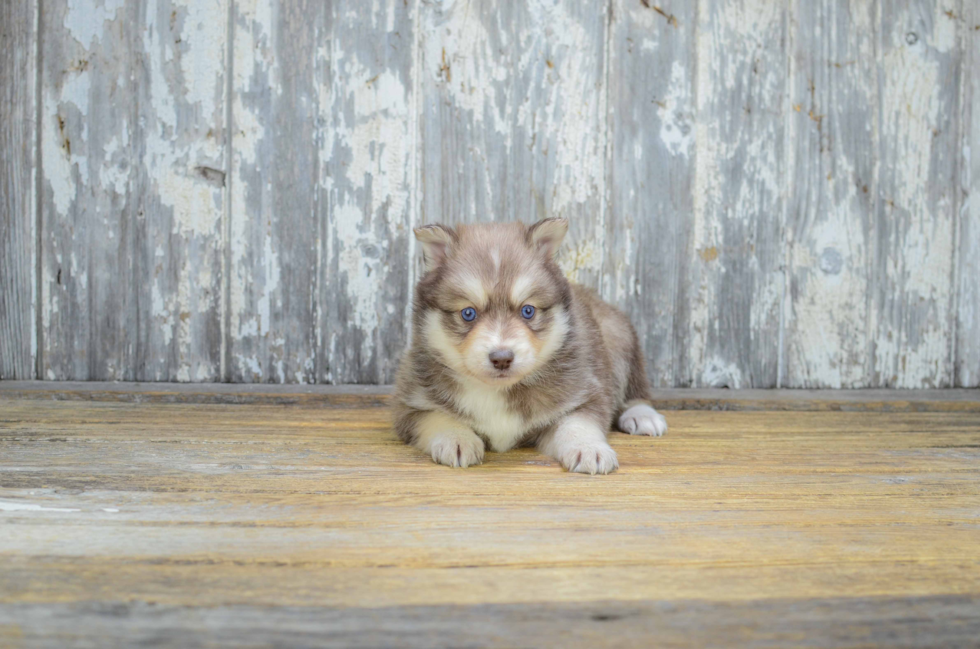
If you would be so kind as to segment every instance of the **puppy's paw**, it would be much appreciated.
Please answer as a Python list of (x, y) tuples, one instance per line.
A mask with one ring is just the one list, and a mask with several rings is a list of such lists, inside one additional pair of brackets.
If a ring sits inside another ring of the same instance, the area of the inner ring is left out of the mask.
[(571, 472), (590, 474), (608, 474), (614, 471), (619, 467), (617, 455), (613, 449), (604, 441), (583, 440), (567, 446), (561, 453), (558, 459), (564, 468)]
[(640, 435), (661, 436), (667, 432), (667, 423), (664, 417), (653, 408), (644, 404), (638, 404), (629, 408), (619, 417), (618, 426), (621, 431), (633, 435)]
[(432, 460), (437, 463), (452, 467), (465, 468), (469, 466), (481, 464), (483, 460), (485, 449), (483, 440), (471, 432), (463, 432), (449, 431), (444, 433), (438, 433), (432, 437), (430, 447)]

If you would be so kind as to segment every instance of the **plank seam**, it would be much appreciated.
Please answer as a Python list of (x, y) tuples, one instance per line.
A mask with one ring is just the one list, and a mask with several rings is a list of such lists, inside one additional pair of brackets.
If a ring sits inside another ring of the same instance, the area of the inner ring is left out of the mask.
[(404, 308), (406, 327), (406, 344), (411, 345), (413, 330), (414, 288), (417, 277), (418, 269), (416, 241), (413, 228), (424, 223), (424, 185), (422, 178), (420, 159), (424, 152), (424, 131), (421, 126), (424, 112), (424, 90), (422, 81), (424, 77), (424, 61), (422, 35), (422, 6), (420, 0), (415, 0), (413, 16), (413, 75), (414, 109), (410, 128), (414, 150), (412, 154), (413, 196), (409, 210), (409, 217), (413, 231), (407, 235), (408, 242), (407, 279), (408, 286), (406, 303)]
[(960, 191), (965, 167), (964, 153), (966, 126), (966, 121), (970, 91), (969, 86), (971, 58), (969, 40), (964, 34), (964, 30), (969, 30), (972, 14), (964, 15), (962, 2), (955, 8), (960, 19), (957, 23), (957, 54), (960, 59), (958, 69), (958, 77), (954, 85), (958, 93), (954, 141), (957, 145), (957, 150), (954, 154), (954, 165), (952, 195), (953, 207), (953, 223), (952, 256), (950, 272), (951, 292), (949, 319), (948, 361), (950, 369), (949, 387), (956, 387), (959, 382), (958, 364), (959, 342), (959, 331), (960, 279), (962, 212), (965, 202)]
[[(700, 166), (700, 150), (696, 135), (692, 149), (690, 188), (692, 215), (692, 225), (688, 239), (689, 244), (682, 258), (689, 260), (685, 267), (686, 275), (678, 279), (685, 283), (684, 298), (687, 302), (688, 311), (686, 315), (689, 332), (694, 330), (692, 304), (698, 293), (697, 283), (690, 261), (696, 255), (697, 237), (697, 213), (698, 205), (697, 194), (699, 186)], [(702, 1), (698, 0), (694, 4), (691, 52), (692, 64), (692, 111), (695, 129), (705, 128), (701, 123), (700, 63), (701, 17)], [(684, 347), (683, 356), (685, 364), (675, 366), (674, 380), (673, 384), (693, 388), (698, 382), (695, 376), (695, 361), (690, 353), (693, 336)], [(701, 355), (703, 360), (704, 353), (702, 349)]]
[[(313, 156), (312, 202), (315, 243), (314, 271), (312, 280), (313, 286), (310, 297), (312, 349), (313, 360), (312, 383), (319, 383), (322, 375), (324, 350), (321, 338), (322, 333), (321, 314), (325, 309), (321, 309), (323, 263), (323, 250), (327, 217), (321, 213), (321, 203), (325, 206), (329, 206), (329, 201), (321, 201), (321, 155), (324, 138), (324, 124), (322, 120), (320, 93), (314, 91), (312, 100), (316, 117), (314, 132), (315, 152)], [(314, 53), (312, 60), (312, 75), (314, 86), (318, 86), (322, 82), (321, 57)], [(319, 39), (324, 36), (317, 27), (314, 31), (314, 48), (319, 48)], [(317, 23), (322, 27), (326, 19), (326, 13), (330, 8), (324, 7)]]
[(220, 335), (219, 382), (230, 382), (229, 343), (228, 338), (230, 334), (230, 293), (231, 243), (232, 189), (234, 164), (233, 143), (234, 125), (233, 96), (234, 80), (235, 0), (229, 0), (226, 32), (225, 101), (225, 157), (224, 210), (222, 229), (222, 287), (220, 301)]
[(790, 225), (789, 212), (794, 189), (795, 170), (794, 165), (795, 159), (793, 147), (795, 133), (793, 112), (790, 108), (795, 87), (794, 44), (794, 34), (792, 26), (796, 12), (797, 3), (791, 0), (787, 5), (784, 17), (785, 67), (783, 121), (783, 159), (784, 187), (787, 199), (783, 200), (782, 223), (784, 230), (784, 242), (788, 240), (788, 245), (784, 245), (780, 272), (782, 281), (781, 286), (777, 340), (777, 356), (776, 389), (782, 388), (786, 379), (786, 312), (790, 304), (788, 296), (788, 277), (791, 266), (791, 253), (794, 242), (794, 232)]
[(43, 293), (42, 279), (43, 263), (42, 255), (43, 247), (43, 178), (41, 129), (43, 124), (42, 85), (43, 78), (42, 53), (42, 30), (43, 0), (37, 0), (36, 6), (35, 39), (36, 43), (35, 62), (35, 143), (34, 162), (32, 171), (35, 206), (35, 247), (33, 297), (34, 325), (32, 351), (34, 358), (33, 368), (34, 378), (40, 381), (43, 377), (43, 345), (44, 337), (42, 311), (43, 307), (42, 297)]
[[(614, 17), (614, 0), (608, 0), (606, 7), (603, 50), (604, 55), (602, 79), (603, 87), (603, 99), (600, 108), (603, 122), (602, 141), (602, 159), (603, 163), (602, 184), (599, 194), (599, 226), (604, 238), (608, 235), (607, 226), (607, 216), (609, 212), (610, 176), (612, 171), (610, 139), (611, 119), (609, 108), (610, 92), (610, 66), (612, 25)], [(600, 250), (600, 256), (598, 284), (597, 289), (602, 299), (609, 301), (611, 289), (607, 290), (605, 258), (607, 245), (601, 245)]]
[[(130, 253), (132, 257), (131, 276), (131, 296), (133, 301), (135, 342), (119, 352), (123, 360), (119, 369), (115, 370), (115, 378), (146, 379), (146, 352), (151, 346), (149, 342), (149, 326), (144, 334), (141, 281), (142, 271), (145, 260), (141, 253), (147, 249), (149, 222), (152, 218), (148, 191), (152, 185), (149, 179), (149, 155), (147, 151), (147, 129), (141, 127), (140, 138), (130, 142), (130, 146), (136, 149), (131, 157), (139, 161), (134, 174), (127, 181), (127, 194), (133, 193), (131, 188), (135, 186), (136, 204), (135, 213), (130, 213), (131, 222), (127, 227), (128, 239), (131, 243)], [(138, 92), (133, 100), (132, 119), (134, 124), (140, 124), (144, 108), (141, 97)], [(132, 37), (131, 48), (135, 53), (138, 46), (141, 58), (148, 50), (148, 44), (145, 39), (145, 33)], [(136, 11), (138, 24), (147, 24), (149, 7), (141, 2)], [(152, 82), (153, 71), (148, 73), (146, 67), (141, 66), (138, 71), (141, 76), (140, 83)], [(91, 349), (97, 349), (95, 338), (97, 330), (92, 328)], [(89, 276), (95, 276), (89, 258)], [(135, 349), (135, 354), (127, 358), (129, 349)], [(96, 372), (90, 369), (90, 377), (96, 376)], [(168, 359), (175, 355), (168, 349)], [(153, 106), (152, 98), (147, 105)], [(130, 200), (127, 195), (127, 207)], [(89, 293), (90, 300), (94, 293)], [(90, 305), (89, 314), (93, 311)], [(174, 140), (177, 132), (175, 127)], [(124, 220), (127, 213), (123, 212)]]
[(960, 180), (963, 164), (963, 150), (962, 141), (965, 124), (965, 112), (964, 97), (969, 97), (969, 86), (964, 86), (964, 82), (970, 77), (965, 73), (970, 60), (967, 54), (966, 38), (962, 38), (964, 28), (963, 19), (963, 1), (959, 0), (956, 7), (956, 15), (961, 19), (956, 23), (957, 37), (957, 55), (959, 59), (955, 87), (957, 95), (957, 109), (955, 114), (954, 141), (956, 148), (954, 152), (952, 185), (953, 205), (953, 231), (950, 276), (949, 330), (948, 349), (949, 380), (944, 387), (956, 387), (956, 356), (958, 345), (959, 267), (961, 254), (960, 237), (962, 221), (961, 206), (963, 202), (959, 190)]
[(881, 254), (881, 244), (879, 240), (879, 212), (881, 204), (880, 195), (881, 150), (880, 132), (882, 115), (881, 94), (880, 90), (882, 82), (881, 56), (882, 46), (879, 42), (881, 35), (881, 4), (879, 0), (874, 0), (874, 20), (872, 24), (873, 35), (871, 39), (876, 80), (872, 129), (873, 153), (874, 157), (872, 183), (872, 202), (870, 220), (870, 238), (873, 248), (868, 257), (868, 289), (866, 293), (866, 300), (870, 323), (868, 335), (868, 361), (865, 384), (870, 387), (882, 387), (881, 377), (877, 371), (878, 346), (877, 341), (880, 322), (880, 306), (878, 296), (880, 279), (878, 271)]
[[(980, 60), (980, 39), (976, 33), (971, 35), (970, 29), (980, 27), (980, 8), (974, 3), (970, 3), (970, 10), (965, 27), (968, 45), (963, 52), (966, 67), (965, 82), (967, 86), (965, 105), (969, 107), (968, 120), (964, 121), (966, 143), (960, 145), (973, 152), (970, 158), (963, 157), (965, 180), (964, 204), (960, 216), (959, 222), (962, 227), (964, 218), (969, 225), (968, 235), (977, 236), (975, 229), (980, 222), (980, 202), (975, 195), (980, 189), (972, 186), (978, 179), (973, 176), (973, 156), (980, 156), (980, 151), (973, 147), (974, 141), (980, 141), (980, 133), (974, 132), (976, 106), (975, 101), (980, 98), (976, 93), (980, 88), (980, 71), (975, 67)], [(966, 388), (980, 388), (980, 364), (973, 365), (972, 369), (960, 370), (970, 367), (970, 359), (962, 356), (971, 353), (971, 349), (963, 350), (959, 344), (961, 324), (959, 307), (962, 303), (962, 289), (963, 265), (969, 261), (961, 253), (958, 266), (958, 280), (955, 290), (959, 301), (956, 316), (957, 327), (956, 332), (957, 339), (956, 357), (954, 363), (954, 386)], [(972, 327), (974, 332), (980, 335), (980, 322), (973, 320)]]

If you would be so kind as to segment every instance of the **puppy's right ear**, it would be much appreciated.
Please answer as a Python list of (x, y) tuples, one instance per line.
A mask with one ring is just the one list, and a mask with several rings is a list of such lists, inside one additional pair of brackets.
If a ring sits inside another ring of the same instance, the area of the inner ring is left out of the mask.
[(561, 217), (555, 217), (542, 220), (532, 225), (528, 231), (528, 237), (532, 245), (543, 253), (547, 258), (553, 258), (557, 252), (568, 230), (568, 219)]
[(455, 231), (450, 227), (437, 224), (423, 226), (414, 230), (416, 238), (422, 245), (426, 273), (432, 271), (444, 262), (457, 238)]

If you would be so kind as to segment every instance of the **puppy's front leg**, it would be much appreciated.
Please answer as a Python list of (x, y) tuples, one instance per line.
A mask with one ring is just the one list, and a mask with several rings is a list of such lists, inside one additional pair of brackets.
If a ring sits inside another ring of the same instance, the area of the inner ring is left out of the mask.
[(435, 462), (452, 467), (466, 467), (482, 463), (484, 456), (484, 442), (467, 426), (447, 414), (437, 411), (413, 413), (403, 425), (410, 428), (403, 437), (408, 439), (415, 446), (432, 457)]
[(540, 437), (536, 445), (540, 451), (558, 460), (564, 468), (572, 472), (595, 474), (608, 474), (618, 469), (618, 460), (615, 452), (609, 445), (606, 438), (606, 430), (593, 417), (577, 412), (573, 412), (560, 421), (554, 428)]

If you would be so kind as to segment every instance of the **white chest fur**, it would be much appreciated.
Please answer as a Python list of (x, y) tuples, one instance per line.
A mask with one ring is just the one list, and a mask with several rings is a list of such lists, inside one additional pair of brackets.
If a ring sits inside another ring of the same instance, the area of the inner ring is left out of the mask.
[(464, 384), (456, 397), (456, 406), (468, 415), (475, 430), (486, 437), (494, 451), (501, 452), (512, 448), (523, 436), (529, 428), (527, 424), (519, 414), (511, 410), (504, 393), (477, 382)]

